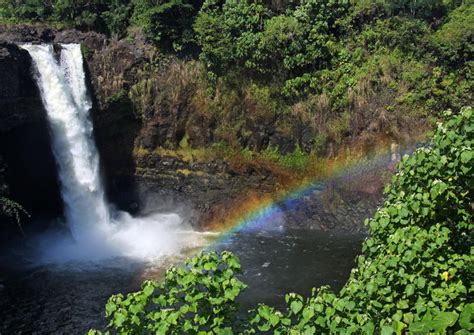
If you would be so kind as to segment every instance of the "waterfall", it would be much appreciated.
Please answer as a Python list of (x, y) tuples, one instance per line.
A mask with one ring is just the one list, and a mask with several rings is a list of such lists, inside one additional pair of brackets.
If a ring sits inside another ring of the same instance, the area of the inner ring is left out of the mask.
[(29, 52), (36, 69), (36, 79), (47, 114), (52, 142), (52, 149), (57, 163), (63, 201), (65, 209), (65, 219), (74, 240), (55, 236), (46, 238), (42, 248), (45, 261), (91, 260), (107, 258), (113, 256), (124, 256), (140, 258), (158, 257), (178, 252), (182, 247), (194, 244), (191, 240), (192, 230), (182, 223), (180, 216), (176, 214), (157, 214), (144, 218), (132, 218), (128, 213), (116, 211), (112, 213), (105, 199), (104, 189), (100, 176), (99, 156), (93, 138), (93, 126), (89, 114), (92, 104), (87, 91), (82, 55), (79, 44), (62, 44), (59, 60), (56, 59), (52, 45), (39, 45), (25, 44), (20, 46)]
[(109, 220), (108, 207), (104, 198), (104, 192), (100, 177), (98, 153), (92, 135), (93, 127), (89, 117), (89, 112), (92, 106), (86, 87), (80, 45), (65, 44), (61, 46), (60, 62), (56, 61), (52, 45), (22, 45), (29, 52), (36, 66), (37, 72), (36, 79), (47, 114), (51, 132), (52, 148), (57, 163), (62, 195), (65, 207), (65, 216), (73, 235), (77, 239), (85, 238), (90, 231), (88, 225), (106, 225)]

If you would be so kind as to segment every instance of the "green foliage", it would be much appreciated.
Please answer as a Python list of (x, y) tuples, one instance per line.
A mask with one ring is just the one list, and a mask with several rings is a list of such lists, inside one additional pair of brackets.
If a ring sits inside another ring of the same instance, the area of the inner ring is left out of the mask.
[(15, 23), (20, 22), (48, 21), (57, 23), (58, 22), (85, 30), (102, 30), (102, 19), (99, 14), (107, 9), (107, 5), (101, 0), (28, 0), (24, 1), (10, 0), (2, 0), (2, 10), (0, 10), (0, 19)]
[[(240, 264), (237, 258), (229, 252), (223, 252), (219, 255), (213, 253), (201, 254), (188, 260), (184, 267), (173, 267), (166, 272), (164, 280), (160, 283), (146, 281), (143, 285), (141, 291), (129, 294), (125, 297), (121, 294), (111, 297), (106, 306), (106, 314), (110, 319), (109, 328), (114, 330), (119, 334), (138, 334), (142, 333), (165, 334), (231, 334), (238, 324), (237, 317), (237, 310), (238, 306), (235, 301), (240, 292), (246, 286), (234, 276), (240, 273)], [(89, 331), (89, 334), (101, 334), (97, 331)]]
[(356, 42), (357, 46), (365, 46), (367, 50), (372, 52), (377, 51), (398, 49), (405, 53), (410, 54), (421, 55), (423, 50), (427, 48), (428, 41), (426, 41), (426, 36), (430, 34), (430, 29), (428, 24), (423, 20), (397, 16), (378, 20), (369, 26), (365, 27), (356, 38)]
[(112, 0), (108, 9), (108, 10), (103, 12), (101, 15), (107, 27), (107, 29), (111, 34), (116, 36), (121, 37), (124, 33), (129, 24), (129, 20), (131, 13), (132, 7), (131, 3), (127, 0)]
[(100, 0), (56, 0), (53, 7), (53, 13), (52, 15), (54, 20), (69, 22), (76, 27), (87, 30), (91, 30), (95, 28), (99, 28), (99, 20), (100, 18), (99, 13), (103, 7)]
[(93, 50), (87, 46), (88, 45), (82, 43), (80, 46), (82, 55), (84, 59), (90, 59), (94, 52), (94, 50)]
[[(310, 103), (313, 94), (328, 102), (326, 108), (332, 112), (328, 123), (345, 119), (348, 111), (348, 123), (353, 125), (349, 132), (344, 130), (335, 137), (328, 128), (318, 129), (317, 136), (339, 144), (348, 134), (360, 131), (372, 123), (376, 130), (396, 136), (407, 121), (407, 116), (418, 118), (439, 113), (446, 108), (457, 108), (472, 103), (472, 67), (469, 62), (472, 52), (470, 14), (472, 6), (469, 2), (462, 5), (460, 1), (355, 1), (350, 4), (342, 1), (307, 1), (287, 5), (285, 11), (273, 12), (258, 2), (209, 0), (204, 3), (194, 25), (202, 59), (206, 64), (209, 80), (209, 92), (213, 95), (222, 76), (230, 87), (240, 86), (238, 78), (244, 77), (277, 90), (279, 94), (274, 96), (279, 105), (300, 100), (304, 104)], [(444, 24), (436, 26), (430, 22), (436, 16)], [(450, 35), (455, 36), (454, 48), (450, 48)], [(319, 107), (318, 113), (326, 113)]]
[(143, 28), (149, 38), (167, 48), (178, 52), (194, 41), (194, 35), (192, 27), (195, 17), (202, 3), (200, 0), (171, 0), (167, 1), (147, 0), (133, 0), (134, 9), (132, 19), (132, 23)]
[(338, 29), (338, 20), (347, 13), (348, 5), (346, 1), (336, 1), (308, 0), (293, 8), (291, 7), (283, 14), (271, 17), (271, 12), (259, 2), (243, 1), (225, 1), (207, 0), (203, 5), (196, 20), (195, 27), (198, 42), (201, 48), (201, 58), (212, 72), (221, 74), (237, 66), (258, 73), (281, 76), (288, 80), (292, 77), (300, 77), (308, 71), (322, 66), (330, 61), (331, 51), (331, 41)]
[(0, 217), (2, 216), (15, 221), (15, 222), (21, 230), (21, 217), (22, 215), (29, 216), (28, 212), (19, 204), (16, 202), (6, 197), (1, 196), (0, 199)]
[(232, 1), (208, 0), (204, 2), (196, 20), (194, 27), (197, 41), (201, 48), (201, 52), (200, 57), (211, 71), (221, 74), (228, 70), (231, 66), (244, 66), (254, 49), (258, 40), (255, 35), (263, 27), (263, 21), (269, 14), (268, 10), (260, 3), (242, 0)]
[(298, 75), (315, 68), (321, 67), (329, 62), (331, 57), (331, 46), (332, 33), (337, 31), (338, 27), (338, 20), (347, 13), (347, 6), (338, 1), (332, 2), (311, 0), (313, 1), (304, 1), (291, 12), (286, 15), (280, 15), (272, 18), (265, 23), (265, 28), (261, 35), (258, 52), (261, 53), (261, 61), (267, 68), (271, 64), (281, 64), (280, 66), (292, 73)]
[[(434, 36), (444, 30), (451, 22), (448, 17), (445, 23), (435, 33), (426, 21), (408, 16), (391, 16), (366, 22), (357, 31), (351, 31), (333, 46), (331, 63), (321, 69), (286, 82), (282, 91), (287, 97), (301, 97), (306, 105), (311, 104), (311, 94), (315, 94), (327, 100), (327, 108), (334, 114), (349, 111), (353, 129), (358, 127), (353, 120), (366, 120), (363, 128), (370, 122), (378, 129), (397, 136), (397, 124), (405, 124), (404, 120), (409, 114), (412, 119), (427, 115), (439, 115), (442, 110), (449, 108), (460, 109), (463, 105), (472, 104), (472, 66), (466, 58), (462, 58), (456, 63), (450, 63), (439, 56), (438, 61), (432, 53), (439, 53), (433, 43)], [(468, 40), (467, 33), (459, 25), (452, 28), (453, 34)], [(461, 11), (463, 5), (450, 14)], [(350, 16), (352, 24), (356, 24), (354, 17)], [(469, 57), (469, 53), (463, 52), (464, 57)], [(389, 124), (392, 129), (386, 129)]]
[(95, 0), (50, 0), (46, 1), (34, 0), (23, 1), (19, 4), (17, 0), (2, 0), (2, 8), (0, 12), (0, 19), (14, 21), (41, 21), (60, 22), (84, 30), (96, 30), (102, 32), (107, 32), (115, 36), (123, 37), (127, 29), (131, 24), (140, 26), (151, 40), (163, 46), (172, 48), (176, 51), (180, 51), (187, 43), (193, 42), (193, 36), (192, 25), (202, 3), (202, 0), (172, 0), (168, 1), (154, 0), (115, 0), (111, 1)]
[(430, 20), (442, 16), (445, 12), (458, 6), (464, 2), (463, 0), (415, 0), (417, 1), (409, 0), (354, 0), (355, 5), (360, 9), (376, 5), (380, 6), (388, 13), (392, 15), (405, 15), (424, 18)]
[[(473, 0), (416, 0), (308, 0), (278, 4), (259, 1), (241, 0), (92, 0), (30, 0), (26, 1), (2, 0), (0, 21), (43, 21), (56, 22), (86, 30), (93, 29), (123, 38), (130, 26), (140, 27), (149, 39), (163, 50), (175, 52), (181, 56), (198, 55), (205, 67), (208, 80), (206, 89), (211, 97), (218, 93), (229, 96), (237, 94), (241, 87), (250, 84), (272, 91), (271, 101), (282, 111), (290, 109), (296, 103), (310, 104), (314, 97), (327, 98), (328, 123), (348, 118), (351, 130), (335, 136), (326, 129), (311, 129), (313, 137), (326, 138), (328, 143), (320, 143), (323, 147), (349, 136), (360, 135), (373, 121), (377, 130), (396, 136), (406, 124), (407, 115), (417, 119), (438, 113), (448, 108), (458, 109), (462, 106), (471, 104), (473, 99), (472, 46)], [(283, 117), (280, 111), (278, 118), (282, 124), (293, 122)], [(242, 109), (241, 115), (228, 118), (233, 120), (247, 117)], [(234, 124), (227, 124), (220, 128), (239, 128)], [(242, 138), (243, 148), (247, 145)], [(304, 117), (308, 120), (313, 114)]]
[(36, 20), (42, 20), (51, 15), (53, 8), (53, 1), (31, 0), (26, 0), (21, 2), (14, 0), (0, 0), (0, 18), (5, 19), (9, 18), (15, 20), (15, 19)]
[(416, 1), (404, 0), (389, 0), (385, 1), (384, 0), (385, 6), (390, 12), (395, 13), (402, 13), (409, 14), (415, 16), (428, 17), (432, 17), (438, 11), (440, 11), (444, 8), (442, 0), (420, 0)]
[(447, 18), (447, 22), (436, 31), (432, 38), (432, 42), (435, 49), (435, 54), (439, 56), (443, 62), (452, 65), (459, 65), (469, 60), (472, 60), (474, 55), (474, 43), (473, 45), (474, 33), (472, 28), (474, 25), (474, 5), (465, 4), (452, 11)]
[(272, 161), (293, 171), (303, 171), (308, 165), (311, 157), (302, 150), (298, 144), (293, 152), (285, 154), (281, 154), (278, 148), (269, 146), (266, 150), (262, 151), (260, 155), (257, 155), (257, 157), (261, 156), (263, 159), (267, 160)]
[(114, 103), (118, 102), (123, 99), (123, 98), (127, 96), (127, 91), (124, 89), (122, 89), (117, 92), (109, 97), (108, 97), (105, 99), (106, 103)]
[[(121, 295), (113, 296), (106, 306), (107, 316), (111, 318), (109, 327), (120, 333), (194, 334), (200, 332), (222, 334), (242, 333), (247, 334), (265, 333), (282, 334), (386, 334), (471, 334), (474, 330), (474, 304), (470, 302), (474, 293), (472, 265), (474, 258), (474, 248), (472, 243), (474, 187), (474, 121), (473, 108), (463, 108), (458, 115), (446, 112), (447, 122), (440, 125), (430, 145), (419, 149), (410, 157), (404, 157), (399, 166), (399, 170), (385, 190), (386, 201), (370, 220), (366, 221), (371, 234), (363, 245), (363, 255), (359, 256), (348, 282), (339, 294), (335, 294), (327, 286), (314, 290), (308, 299), (293, 293), (287, 294), (285, 298), (287, 308), (281, 311), (263, 304), (249, 313), (247, 320), (237, 321), (235, 300), (244, 285), (233, 276), (240, 271), (240, 265), (236, 257), (225, 251), (220, 257), (213, 253), (200, 255), (191, 259), (184, 268), (171, 268), (162, 283), (145, 282), (141, 291), (130, 294), (125, 298)], [(96, 330), (89, 334), (100, 334)]]

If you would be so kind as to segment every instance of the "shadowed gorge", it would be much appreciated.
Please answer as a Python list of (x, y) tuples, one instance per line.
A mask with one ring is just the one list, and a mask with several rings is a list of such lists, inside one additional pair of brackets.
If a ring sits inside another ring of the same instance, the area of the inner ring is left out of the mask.
[[(46, 112), (41, 102), (40, 94), (31, 74), (31, 61), (26, 51), (22, 51), (16, 45), (6, 45), (2, 50), (0, 65), (2, 70), (0, 105), (1, 116), (0, 129), (0, 155), (3, 166), (3, 194), (7, 192), (27, 209), (29, 213), (35, 217), (49, 219), (62, 214), (62, 204), (59, 191), (57, 168), (52, 154), (50, 137), (46, 117)], [(1, 227), (7, 232), (12, 227), (8, 224)], [(13, 229), (13, 233), (18, 229)]]

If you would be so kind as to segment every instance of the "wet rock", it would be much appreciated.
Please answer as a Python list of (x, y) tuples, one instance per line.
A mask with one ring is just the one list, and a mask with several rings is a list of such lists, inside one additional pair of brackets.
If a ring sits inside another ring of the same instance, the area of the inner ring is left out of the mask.
[(290, 136), (286, 134), (279, 133), (275, 133), (270, 136), (269, 143), (271, 147), (278, 148), (281, 153), (284, 154), (292, 153), (295, 149), (296, 147), (294, 139)]
[(0, 25), (0, 42), (18, 43), (18, 42), (41, 43), (49, 43), (53, 41), (55, 32), (47, 26), (45, 25)]
[(54, 38), (54, 43), (81, 43), (85, 45), (89, 48), (95, 50), (100, 50), (106, 46), (107, 40), (105, 35), (94, 32), (83, 32), (75, 30), (62, 30), (64, 31), (59, 31), (55, 33)]
[(5, 164), (4, 183), (8, 184), (11, 198), (22, 204), (32, 216), (41, 213), (49, 212), (57, 214), (61, 212), (62, 207), (57, 179), (57, 170), (52, 153), (45, 112), (38, 89), (33, 79), (32, 59), (26, 51), (11, 43), (0, 42), (0, 154)]
[(21, 49), (13, 43), (0, 43), (0, 131), (6, 131), (21, 124), (35, 122), (41, 118), (43, 111), (41, 100), (39, 93), (31, 75), (31, 60), (27, 52)]

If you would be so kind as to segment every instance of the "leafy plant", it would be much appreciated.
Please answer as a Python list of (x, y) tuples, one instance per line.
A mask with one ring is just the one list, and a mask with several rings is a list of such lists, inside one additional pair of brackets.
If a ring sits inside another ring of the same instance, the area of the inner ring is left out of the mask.
[(0, 0), (0, 18), (13, 18), (17, 19), (38, 20), (42, 20), (51, 15), (53, 8), (53, 1), (31, 0), (21, 1), (21, 2), (13, 0)]
[(195, 18), (202, 4), (202, 0), (171, 0), (167, 1), (145, 0), (133, 0), (134, 8), (132, 18), (132, 23), (143, 28), (148, 37), (156, 43), (169, 50), (173, 50), (179, 52), (194, 42), (194, 34), (192, 28)]
[(118, 102), (122, 99), (127, 96), (127, 93), (125, 89), (122, 89), (117, 92), (109, 97), (106, 98), (106, 103), (114, 103)]
[(310, 160), (310, 156), (301, 149), (298, 144), (293, 151), (289, 153), (285, 154), (280, 153), (278, 148), (269, 146), (266, 150), (262, 152), (260, 156), (264, 159), (270, 160), (275, 162), (293, 171), (303, 171), (308, 165)]
[(16, 202), (6, 197), (0, 197), (0, 216), (3, 216), (9, 219), (11, 219), (15, 221), (18, 226), (20, 230), (22, 230), (21, 223), (21, 217), (22, 215), (29, 216), (28, 212), (19, 204)]
[(131, 3), (127, 0), (112, 0), (110, 6), (107, 11), (104, 11), (101, 15), (106, 25), (108, 30), (112, 35), (116, 36), (121, 37), (124, 33), (129, 24), (129, 20), (131, 13), (132, 7)]
[(461, 65), (468, 60), (472, 60), (474, 53), (474, 47), (472, 42), (474, 37), (473, 31), (469, 27), (474, 26), (474, 6), (471, 4), (466, 4), (459, 7), (450, 13), (447, 18), (447, 22), (438, 30), (434, 34), (431, 39), (436, 53), (442, 60), (450, 65)]
[[(241, 272), (239, 260), (232, 254), (224, 251), (220, 255), (213, 253), (201, 254), (188, 260), (184, 267), (172, 267), (166, 272), (164, 280), (160, 283), (149, 281), (144, 282), (141, 291), (124, 296), (120, 294), (111, 297), (106, 306), (106, 314), (110, 319), (109, 328), (116, 330), (118, 334), (135, 334), (142, 333), (165, 334), (231, 334), (233, 329), (238, 329), (237, 310), (238, 306), (235, 301), (240, 292), (246, 286), (234, 276)], [(101, 331), (91, 330), (88, 334), (101, 334)]]
[(194, 26), (201, 51), (200, 57), (208, 66), (209, 70), (214, 73), (221, 74), (235, 67), (240, 67), (251, 71), (255, 73), (282, 76), (288, 80), (292, 77), (298, 77), (311, 70), (328, 63), (331, 59), (330, 50), (331, 39), (338, 29), (338, 20), (347, 13), (348, 2), (342, 1), (308, 0), (295, 7), (289, 7), (286, 13), (271, 17), (271, 12), (264, 6), (258, 2), (244, 1), (226, 1), (206, 0), (203, 5)]

